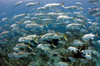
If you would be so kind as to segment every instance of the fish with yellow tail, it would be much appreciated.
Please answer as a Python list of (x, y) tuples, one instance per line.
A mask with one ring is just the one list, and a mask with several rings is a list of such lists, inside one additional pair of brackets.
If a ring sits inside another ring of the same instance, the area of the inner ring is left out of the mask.
[(100, 38), (97, 32), (96, 34), (97, 38)]
[(55, 49), (56, 47), (56, 45), (55, 47), (54, 42), (52, 42), (51, 47), (52, 45)]
[[(55, 34), (60, 35), (60, 33), (58, 32)], [(60, 38), (59, 40), (61, 40)]]
[(62, 6), (65, 2), (62, 2), (60, 5)]
[(51, 47), (52, 45), (55, 49), (57, 47), (55, 46), (53, 41), (51, 39), (52, 42)]
[(48, 29), (48, 26), (49, 22), (48, 21), (45, 25)]
[(68, 39), (65, 37), (67, 37), (66, 33), (63, 37), (66, 41)]
[(29, 49), (33, 49), (29, 46), (31, 45), (27, 45)]
[(36, 36), (33, 40), (37, 43), (38, 43), (37, 38)]

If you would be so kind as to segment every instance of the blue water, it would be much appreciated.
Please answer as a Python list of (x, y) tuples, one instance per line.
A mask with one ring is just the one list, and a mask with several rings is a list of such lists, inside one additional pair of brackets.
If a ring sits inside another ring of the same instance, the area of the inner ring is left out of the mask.
[[(39, 7), (40, 6), (44, 6), (46, 4), (51, 3), (55, 3), (53, 2), (58, 3), (60, 3), (65, 2), (64, 6), (70, 6), (75, 5), (76, 2), (80, 2), (84, 5), (82, 6), (84, 9), (84, 11), (88, 13), (88, 8), (92, 8), (96, 6), (100, 7), (98, 3), (98, 5), (93, 5), (87, 2), (89, 1), (85, 0), (69, 0), (71, 1), (67, 0), (29, 0), (25, 1), (25, 3), (23, 3), (17, 7), (15, 9), (14, 4), (18, 2), (18, 1), (22, 1), (20, 0), (0, 0), (0, 15), (2, 15), (3, 12), (7, 12), (7, 14), (3, 15), (4, 16), (0, 16), (0, 20), (4, 17), (10, 17), (8, 18), (14, 17), (12, 16), (19, 14), (27, 12), (25, 11), (32, 9), (30, 8), (35, 8)], [(39, 2), (40, 1), (40, 5), (38, 6), (38, 5), (34, 7), (30, 7), (26, 8), (25, 5), (26, 3), (30, 2)], [(25, 0), (21, 0), (23, 1)], [(90, 15), (89, 17), (91, 17)]]

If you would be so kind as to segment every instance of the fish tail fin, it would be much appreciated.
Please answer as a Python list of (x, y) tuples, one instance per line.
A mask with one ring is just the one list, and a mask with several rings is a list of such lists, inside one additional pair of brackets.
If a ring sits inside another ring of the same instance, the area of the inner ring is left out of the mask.
[(62, 2), (60, 5), (62, 6), (65, 2)]
[(46, 27), (48, 28), (47, 24)]
[(40, 1), (39, 0), (38, 5), (40, 5)]
[(38, 43), (37, 38), (36, 36), (33, 40), (34, 40), (34, 42)]
[(85, 28), (87, 27), (83, 24), (81, 25)]
[(73, 18), (73, 21), (76, 17), (75, 15)]
[(57, 47), (53, 44), (55, 43), (50, 44), (55, 48)]
[(99, 38), (100, 38), (97, 32), (96, 36)]
[(46, 23), (45, 25), (48, 29), (48, 24), (50, 23)]
[(44, 27), (40, 25), (41, 29), (42, 28)]
[(39, 42), (35, 40), (34, 40), (37, 44)]
[(27, 45), (29, 49), (33, 49), (29, 46), (31, 45)]

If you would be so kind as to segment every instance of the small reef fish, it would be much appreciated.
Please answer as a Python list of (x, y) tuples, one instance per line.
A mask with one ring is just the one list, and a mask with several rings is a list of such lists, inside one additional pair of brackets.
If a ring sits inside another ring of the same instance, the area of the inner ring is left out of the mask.
[(16, 3), (15, 6), (16, 7), (23, 3), (23, 1), (20, 1)]

